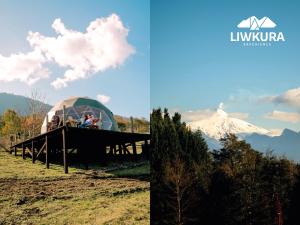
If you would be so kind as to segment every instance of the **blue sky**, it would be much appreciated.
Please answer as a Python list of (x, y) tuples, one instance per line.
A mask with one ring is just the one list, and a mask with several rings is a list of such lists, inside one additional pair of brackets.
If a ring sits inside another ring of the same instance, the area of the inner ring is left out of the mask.
[(85, 32), (91, 21), (93, 21), (98, 18), (106, 18), (114, 13), (118, 15), (125, 28), (129, 29), (128, 35), (126, 39), (129, 45), (132, 46), (135, 52), (131, 54), (119, 65), (115, 68), (111, 67), (97, 72), (85, 79), (79, 79), (68, 83), (67, 87), (55, 89), (50, 83), (58, 78), (62, 78), (67, 68), (60, 66), (52, 61), (43, 64), (50, 72), (49, 78), (41, 79), (33, 84), (29, 85), (25, 82), (18, 80), (6, 81), (0, 80), (0, 92), (6, 92), (29, 96), (32, 89), (36, 89), (45, 94), (48, 103), (53, 104), (59, 100), (72, 96), (88, 96), (95, 99), (98, 94), (110, 97), (110, 101), (106, 103), (113, 113), (125, 116), (149, 117), (150, 105), (150, 5), (149, 1), (134, 0), (126, 1), (109, 0), (87, 1), (61, 1), (57, 0), (45, 1), (36, 1), (32, 0), (24, 1), (11, 0), (13, 1), (0, 1), (0, 27), (1, 31), (0, 40), (0, 55), (7, 57), (4, 61), (13, 54), (26, 53), (32, 51), (32, 47), (26, 39), (29, 31), (38, 32), (47, 37), (57, 37), (58, 35), (51, 26), (56, 18), (60, 18), (66, 28), (81, 32)]
[[(151, 6), (151, 107), (165, 107), (183, 112), (190, 110), (212, 109), (217, 108), (220, 102), (224, 103), (225, 111), (248, 114), (247, 121), (269, 129), (279, 129), (288, 128), (299, 131), (300, 127), (299, 119), (292, 122), (279, 120), (278, 112), (290, 113), (298, 119), (300, 108), (296, 101), (300, 99), (300, 68), (299, 58), (300, 50), (300, 33), (298, 28), (300, 21), (300, 3), (296, 1), (198, 1), (194, 0), (186, 1), (165, 1), (153, 0)], [(271, 31), (282, 32), (287, 40), (283, 43), (276, 43), (269, 47), (245, 47), (240, 44), (230, 42), (230, 32), (238, 32), (237, 23), (251, 16), (262, 17), (267, 16), (274, 21), (278, 26)], [(271, 115), (273, 119), (265, 118)]]

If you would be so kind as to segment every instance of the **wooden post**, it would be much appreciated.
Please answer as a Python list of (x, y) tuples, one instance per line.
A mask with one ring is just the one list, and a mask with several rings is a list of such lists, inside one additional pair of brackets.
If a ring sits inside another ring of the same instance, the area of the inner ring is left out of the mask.
[(144, 157), (147, 159), (149, 159), (149, 151), (148, 140), (146, 139), (144, 143), (143, 156)]
[(130, 119), (131, 123), (131, 132), (134, 133), (133, 121), (133, 117), (131, 115)]
[(125, 144), (122, 144), (122, 154), (125, 155), (126, 155), (126, 148)]
[(25, 159), (25, 147), (23, 142), (22, 145), (22, 158)]
[(13, 138), (13, 137), (14, 136), (10, 135), (10, 154), (12, 154)]
[(47, 134), (45, 138), (45, 142), (46, 156), (46, 168), (49, 169), (49, 153), (48, 140), (48, 136)]
[(114, 151), (113, 146), (114, 145), (110, 145), (110, 149), (109, 154), (112, 155), (113, 155), (113, 149)]
[(64, 104), (63, 107), (63, 126), (67, 125), (66, 124), (65, 111), (66, 108)]
[(32, 163), (35, 163), (35, 156), (34, 153), (35, 155), (34, 146), (34, 142), (32, 139)]
[(63, 149), (63, 157), (64, 167), (64, 171), (67, 175), (68, 171), (68, 164), (67, 157), (68, 157), (67, 155), (68, 151), (67, 153), (66, 138), (66, 133), (65, 126), (62, 130), (62, 140), (63, 138), (62, 142), (63, 141), (62, 143), (63, 147), (62, 145)]
[(120, 155), (121, 153), (121, 156), (123, 152), (122, 151), (122, 145), (120, 144), (118, 144), (118, 149), (119, 147), (118, 151)]
[(47, 133), (49, 128), (48, 127), (48, 112), (46, 115), (46, 131)]
[(136, 143), (134, 142), (132, 142), (133, 155), (137, 155)]
[(144, 146), (147, 147), (147, 140), (145, 138), (144, 142)]

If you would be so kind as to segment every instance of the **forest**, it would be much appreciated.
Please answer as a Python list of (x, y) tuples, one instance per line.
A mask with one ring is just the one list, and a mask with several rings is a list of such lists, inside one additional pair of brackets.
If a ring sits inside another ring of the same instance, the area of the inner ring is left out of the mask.
[(264, 153), (257, 151), (244, 141), (238, 139), (235, 135), (229, 134), (221, 140), (223, 148), (216, 150), (209, 150), (207, 145), (200, 131), (192, 132), (186, 124), (181, 121), (181, 114), (175, 113), (172, 117), (167, 110), (154, 109), (151, 114), (151, 220), (152, 225), (195, 225), (299, 225), (298, 212), (300, 197), (300, 188), (299, 165), (295, 162), (284, 157), (275, 155), (270, 151)]

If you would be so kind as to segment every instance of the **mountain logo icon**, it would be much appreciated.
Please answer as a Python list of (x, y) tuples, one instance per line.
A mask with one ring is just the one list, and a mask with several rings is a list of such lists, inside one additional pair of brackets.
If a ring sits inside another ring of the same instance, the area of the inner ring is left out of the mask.
[(252, 16), (246, 19), (241, 21), (237, 26), (239, 28), (250, 28), (250, 30), (260, 30), (262, 28), (272, 28), (276, 27), (276, 25), (271, 19), (267, 17), (262, 17), (264, 18), (259, 19), (254, 16)]

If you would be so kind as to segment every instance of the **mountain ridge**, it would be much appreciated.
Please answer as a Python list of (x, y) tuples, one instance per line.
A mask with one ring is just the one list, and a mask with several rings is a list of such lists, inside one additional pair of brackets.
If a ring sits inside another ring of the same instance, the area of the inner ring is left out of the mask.
[[(2, 115), (6, 109), (12, 109), (14, 110), (18, 113), (22, 115), (26, 115), (29, 111), (29, 107), (28, 102), (31, 101), (31, 98), (20, 95), (17, 95), (4, 92), (0, 93), (0, 115)], [(131, 118), (129, 117), (122, 116), (114, 113), (114, 117), (119, 126), (122, 131), (131, 131)], [(149, 122), (147, 119), (143, 118), (133, 117), (134, 126), (134, 130), (136, 131), (145, 132), (149, 132)], [(52, 107), (51, 105), (43, 103), (46, 107), (46, 110), (49, 111)]]
[[(0, 114), (4, 114), (2, 113), (7, 109), (12, 109), (16, 111), (21, 114), (26, 115), (29, 111), (29, 106), (28, 102), (32, 100), (31, 98), (20, 95), (10, 94), (12, 93), (1, 92), (0, 95)], [(38, 101), (40, 103), (44, 104), (45, 108), (49, 111), (52, 106), (51, 105)]]
[(243, 120), (231, 117), (226, 113), (220, 105), (218, 109), (205, 119), (186, 123), (191, 127), (192, 130), (201, 130), (206, 141), (210, 149), (218, 149), (222, 148), (221, 144), (220, 139), (226, 136), (226, 134), (233, 133), (240, 139), (244, 140), (248, 143), (255, 149), (263, 152), (270, 151), (270, 150), (277, 154), (286, 156), (291, 159), (296, 160), (300, 162), (300, 133), (287, 128), (284, 129), (280, 135), (274, 135), (271, 131), (261, 127), (259, 127)]

